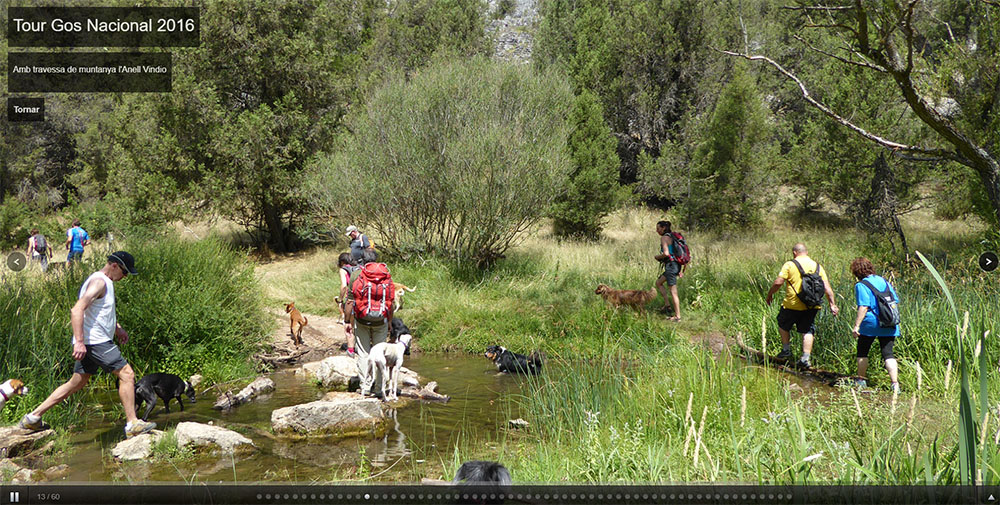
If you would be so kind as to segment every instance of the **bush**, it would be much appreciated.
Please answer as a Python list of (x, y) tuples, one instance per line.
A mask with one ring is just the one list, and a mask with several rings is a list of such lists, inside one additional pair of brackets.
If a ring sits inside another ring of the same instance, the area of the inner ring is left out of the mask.
[(625, 191), (617, 184), (619, 160), (616, 150), (616, 142), (603, 118), (602, 108), (596, 95), (586, 89), (577, 98), (570, 120), (574, 129), (569, 138), (569, 146), (573, 163), (573, 170), (569, 177), (566, 189), (558, 198), (552, 209), (554, 231), (557, 236), (595, 239), (599, 237), (604, 224), (604, 218), (620, 204), (625, 196)]
[[(139, 274), (116, 283), (117, 320), (130, 333), (130, 341), (120, 348), (138, 376), (154, 372), (171, 372), (185, 377), (194, 373), (203, 373), (208, 381), (219, 381), (253, 373), (247, 358), (267, 333), (259, 289), (251, 265), (242, 254), (229, 250), (217, 241), (184, 242), (177, 238), (166, 238), (154, 242), (130, 245), (127, 249), (135, 256)], [(34, 407), (58, 385), (69, 378), (73, 365), (70, 349), (69, 312), (86, 277), (105, 263), (102, 256), (57, 275), (37, 276), (17, 275), (0, 284), (0, 326), (3, 330), (5, 343), (0, 346), (0, 377), (21, 377), (32, 386), (30, 395), (3, 412), (4, 421), (11, 421)], [(65, 419), (78, 413), (85, 400), (85, 393), (69, 398), (67, 406), (54, 410), (55, 419)]]
[(535, 73), (528, 67), (499, 64), (480, 57), (465, 61), (443, 61), (430, 66), (407, 81), (395, 79), (375, 93), (364, 109), (352, 120), (351, 131), (341, 152), (316, 163), (306, 191), (320, 214), (338, 216), (376, 231), (380, 249), (426, 251), (485, 264), (503, 255), (518, 233), (525, 230), (545, 214), (571, 167), (566, 155), (567, 121), (572, 95), (565, 80), (552, 73)]

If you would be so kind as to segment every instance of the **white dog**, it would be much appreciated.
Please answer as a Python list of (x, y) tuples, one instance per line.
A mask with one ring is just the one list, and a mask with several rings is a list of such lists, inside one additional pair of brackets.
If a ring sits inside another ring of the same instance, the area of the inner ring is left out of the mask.
[(28, 388), (20, 379), (10, 379), (0, 385), (0, 409), (2, 409), (7, 401), (12, 397), (16, 395), (23, 395), (28, 393)]
[(399, 372), (402, 366), (405, 346), (402, 342), (382, 342), (372, 346), (368, 356), (368, 374), (372, 377), (377, 368), (381, 377), (380, 389), (384, 401), (394, 400), (398, 398), (397, 393)]

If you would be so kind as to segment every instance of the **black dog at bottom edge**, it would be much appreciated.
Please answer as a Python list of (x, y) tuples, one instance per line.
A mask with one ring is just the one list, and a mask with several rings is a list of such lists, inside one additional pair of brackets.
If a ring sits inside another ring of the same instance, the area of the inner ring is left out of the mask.
[(154, 373), (143, 376), (135, 385), (135, 407), (137, 414), (141, 405), (144, 401), (148, 406), (141, 418), (145, 421), (155, 407), (158, 397), (164, 401), (166, 412), (169, 413), (169, 401), (175, 397), (179, 402), (181, 411), (184, 410), (182, 395), (186, 395), (192, 404), (196, 402), (195, 391), (191, 383), (182, 379), (177, 375), (166, 373)]
[(500, 463), (489, 461), (469, 461), (462, 464), (456, 473), (453, 482), (455, 484), (496, 484), (504, 486), (508, 486), (512, 484), (512, 479), (508, 470)]
[(500, 372), (509, 373), (525, 373), (534, 375), (541, 371), (542, 363), (537, 351), (528, 356), (512, 352), (501, 346), (493, 345), (487, 347), (484, 355), (489, 359), (494, 362)]

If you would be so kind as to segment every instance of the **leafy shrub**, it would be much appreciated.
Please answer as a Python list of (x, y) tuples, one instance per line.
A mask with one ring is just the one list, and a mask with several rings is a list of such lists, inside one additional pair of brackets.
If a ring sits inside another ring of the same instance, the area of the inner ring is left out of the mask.
[(520, 231), (524, 231), (544, 215), (570, 169), (566, 153), (567, 121), (572, 95), (566, 81), (551, 72), (537, 73), (524, 66), (503, 65), (479, 57), (466, 61), (443, 61), (430, 66), (407, 81), (396, 79), (377, 91), (350, 127), (354, 134), (346, 139), (343, 151), (316, 163), (306, 191), (321, 215), (341, 216), (375, 231), (380, 249), (398, 250), (418, 249), (484, 264), (502, 256)]

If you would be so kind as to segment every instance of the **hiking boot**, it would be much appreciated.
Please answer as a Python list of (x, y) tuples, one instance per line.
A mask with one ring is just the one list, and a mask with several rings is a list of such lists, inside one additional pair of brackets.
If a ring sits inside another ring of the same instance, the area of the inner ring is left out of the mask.
[(790, 350), (782, 350), (779, 354), (775, 356), (775, 359), (780, 359), (788, 361), (792, 359), (792, 354)]
[(809, 359), (810, 358), (801, 357), (796, 364), (797, 367), (805, 369), (811, 368), (811, 363)]
[(19, 428), (34, 431), (40, 431), (45, 430), (50, 428), (49, 424), (44, 422), (39, 418), (36, 422), (31, 422), (26, 414), (20, 421), (18, 425)]
[(126, 425), (125, 430), (126, 438), (130, 438), (152, 431), (156, 426), (156, 422), (149, 422), (138, 419), (129, 425)]
[(864, 379), (855, 379), (854, 382), (854, 386), (858, 389), (863, 389), (867, 388), (867, 381)]

